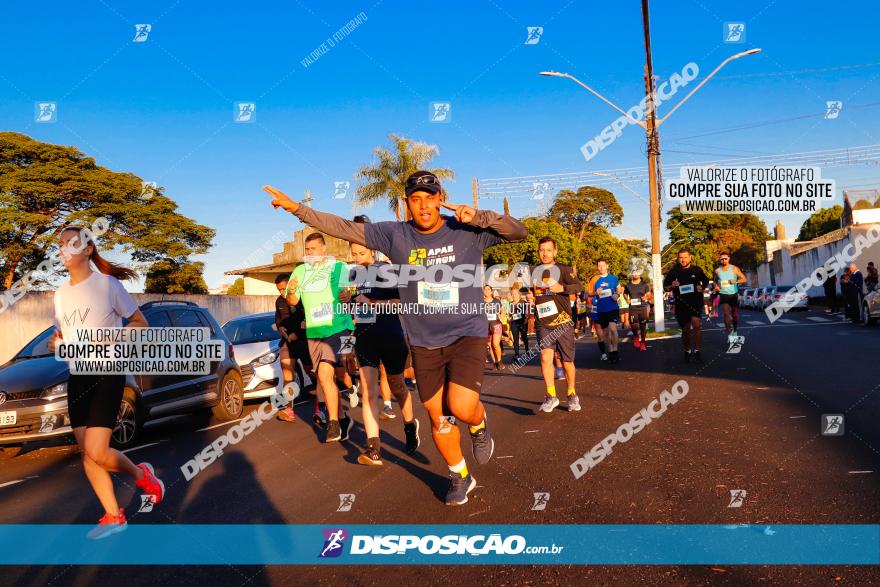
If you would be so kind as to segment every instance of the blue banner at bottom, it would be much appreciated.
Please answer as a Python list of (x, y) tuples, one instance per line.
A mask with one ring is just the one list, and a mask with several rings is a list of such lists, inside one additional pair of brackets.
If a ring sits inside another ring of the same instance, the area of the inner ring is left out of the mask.
[(880, 564), (880, 525), (407, 525), (131, 525), (124, 531), (99, 540), (88, 539), (89, 525), (0, 525), (0, 564), (9, 565), (189, 565), (408, 564), (649, 565), (689, 564), (778, 565)]

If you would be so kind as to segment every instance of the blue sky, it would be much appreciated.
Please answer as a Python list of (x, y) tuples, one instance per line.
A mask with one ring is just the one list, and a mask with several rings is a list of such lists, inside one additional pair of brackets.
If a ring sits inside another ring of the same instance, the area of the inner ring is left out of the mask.
[[(612, 122), (617, 114), (571, 81), (537, 76), (545, 68), (571, 73), (627, 109), (641, 99), (644, 49), (638, 1), (405, 3), (396, 1), (323, 3), (300, 1), (285, 3), (108, 2), (87, 0), (80, 3), (5, 4), (0, 34), (17, 58), (5, 60), (0, 77), (0, 129), (22, 132), (44, 141), (77, 146), (111, 169), (131, 172), (163, 186), (185, 214), (217, 230), (214, 248), (204, 258), (209, 287), (224, 282), (223, 271), (242, 265), (246, 259), (269, 262), (272, 256), (259, 245), (280, 231), (290, 233), (301, 226), (293, 217), (272, 209), (259, 186), (267, 182), (298, 196), (310, 188), (317, 208), (350, 215), (350, 202), (332, 199), (333, 181), (349, 179), (391, 132), (439, 145), (441, 154), (434, 164), (454, 168), (457, 180), (450, 189), (454, 201), (470, 202), (470, 179), (609, 169), (644, 165), (643, 136), (638, 127), (627, 127), (622, 137), (587, 163), (578, 148)], [(830, 69), (879, 62), (875, 31), (876, 3), (859, 0), (842, 6), (811, 0), (748, 1), (656, 0), (651, 4), (655, 73), (664, 79), (693, 60), (704, 76), (729, 55), (754, 46), (764, 52), (732, 62), (667, 121), (661, 135), (664, 161), (669, 163), (880, 144), (878, 66)], [(626, 212), (619, 236), (648, 236), (647, 205), (624, 189), (614, 189)], [(840, 186), (880, 186), (880, 169), (864, 166), (827, 170)], [(299, 62), (361, 11), (367, 20), (307, 68)], [(252, 101), (258, 106), (256, 124), (233, 124), (233, 102)], [(57, 101), (58, 122), (44, 125), (34, 121), (34, 101)], [(428, 121), (430, 101), (452, 102), (452, 123), (439, 125)], [(746, 44), (723, 43), (725, 21), (746, 22)], [(838, 120), (823, 120), (826, 100), (842, 100), (845, 106)], [(539, 44), (524, 45), (527, 25), (545, 27)], [(133, 44), (136, 23), (152, 24), (147, 42)], [(513, 200), (514, 215), (531, 211), (534, 201)], [(796, 232), (804, 217), (783, 217), (790, 234)], [(384, 206), (367, 211), (374, 220), (390, 218)], [(480, 206), (501, 210), (501, 200), (485, 200)], [(645, 195), (646, 185), (632, 186)]]

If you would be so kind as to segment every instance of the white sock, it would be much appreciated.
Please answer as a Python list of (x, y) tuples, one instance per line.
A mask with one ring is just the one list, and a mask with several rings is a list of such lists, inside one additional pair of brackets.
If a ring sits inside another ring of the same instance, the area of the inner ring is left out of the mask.
[(386, 400), (385, 402), (384, 400), (384, 405), (387, 407), (391, 408), (392, 407), (392, 403), (390, 400)]

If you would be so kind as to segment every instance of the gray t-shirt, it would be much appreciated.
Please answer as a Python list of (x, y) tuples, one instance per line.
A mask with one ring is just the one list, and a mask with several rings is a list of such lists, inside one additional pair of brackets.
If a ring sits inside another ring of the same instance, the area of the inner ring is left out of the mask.
[[(446, 347), (465, 335), (485, 337), (488, 328), (487, 317), (481, 305), (483, 301), (482, 285), (478, 283), (461, 287), (462, 280), (453, 278), (446, 283), (431, 283), (427, 279), (398, 286), (401, 303), (413, 308), (418, 305), (417, 316), (412, 312), (404, 313), (401, 318), (412, 346), (431, 348)], [(436, 232), (429, 234), (418, 233), (410, 223), (384, 222), (364, 225), (367, 246), (383, 252), (394, 265), (426, 265), (444, 264), (453, 267), (463, 264), (478, 266), (482, 263), (483, 250), (504, 240), (495, 233), (460, 223), (454, 218), (444, 216), (445, 224)]]
[[(295, 215), (305, 223), (332, 236), (361, 244), (385, 254), (393, 265), (447, 265), (451, 268), (466, 264), (476, 267), (481, 266), (483, 251), (490, 246), (504, 242), (516, 242), (526, 237), (527, 230), (522, 223), (512, 217), (485, 210), (478, 210), (471, 224), (464, 224), (449, 216), (443, 216), (445, 222), (438, 231), (428, 234), (418, 232), (411, 222), (386, 222), (359, 224), (306, 207), (300, 207)], [(431, 279), (399, 284), (400, 303), (420, 311), (401, 313), (401, 321), (412, 346), (427, 348), (444, 348), (464, 336), (485, 337), (488, 329), (487, 317), (481, 305), (483, 301), (482, 284), (477, 280), (469, 286), (459, 286), (465, 280), (453, 277), (446, 283), (430, 283)]]

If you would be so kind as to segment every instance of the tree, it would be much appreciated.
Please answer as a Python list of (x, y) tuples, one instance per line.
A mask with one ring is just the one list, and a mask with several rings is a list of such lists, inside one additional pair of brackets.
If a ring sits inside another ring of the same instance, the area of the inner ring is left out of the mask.
[(439, 148), (435, 145), (419, 142), (391, 133), (389, 139), (393, 145), (392, 150), (377, 146), (373, 151), (375, 160), (371, 165), (362, 167), (355, 173), (355, 179), (361, 182), (356, 189), (355, 193), (357, 205), (370, 206), (385, 199), (390, 210), (394, 212), (398, 220), (401, 220), (400, 203), (405, 197), (405, 182), (408, 176), (419, 170), (428, 170), (442, 180), (454, 179), (454, 172), (447, 168), (428, 168), (432, 159), (439, 154)]
[(725, 250), (731, 254), (732, 261), (743, 270), (754, 271), (764, 259), (764, 243), (772, 238), (764, 222), (755, 214), (702, 214), (684, 215), (679, 208), (670, 209), (666, 227), (670, 230), (669, 243), (664, 249), (662, 258), (664, 271), (671, 267), (680, 248), (690, 248), (695, 265), (700, 266), (709, 276), (714, 270), (717, 254)]
[(527, 263), (531, 265), (536, 265), (541, 263), (537, 253), (539, 240), (547, 235), (555, 239), (557, 247), (557, 262), (565, 264), (573, 265), (577, 258), (580, 248), (580, 243), (569, 234), (567, 230), (557, 223), (546, 219), (526, 218), (522, 221), (528, 230), (528, 234), (524, 240), (516, 243), (506, 243), (489, 247), (484, 253), (484, 261), (487, 265), (506, 264), (511, 268), (518, 263)]
[(624, 214), (622, 208), (612, 193), (605, 189), (589, 186), (580, 186), (576, 192), (569, 190), (561, 190), (555, 198), (549, 213), (550, 218), (556, 220), (581, 242), (590, 227), (598, 226), (609, 229), (620, 225)]
[(858, 200), (853, 206), (853, 210), (870, 209), (874, 207), (870, 201), (862, 199), (864, 200)]
[(832, 206), (834, 207), (821, 209), (810, 216), (802, 225), (798, 234), (797, 241), (806, 241), (815, 239), (822, 235), (840, 228), (840, 221), (843, 211), (843, 207), (839, 205)]
[(244, 279), (239, 276), (227, 290), (227, 295), (244, 295)]
[(131, 173), (115, 172), (101, 166), (75, 148), (40, 142), (20, 133), (0, 132), (0, 278), (0, 289), (8, 289), (20, 276), (36, 267), (56, 245), (61, 230), (70, 224), (91, 225), (99, 216), (108, 219), (110, 230), (97, 239), (99, 248), (119, 248), (130, 255), (135, 263), (146, 264), (166, 259), (185, 264), (189, 255), (206, 253), (216, 232), (176, 212), (177, 204), (165, 195), (161, 186), (145, 193), (143, 180)]
[(203, 277), (204, 263), (200, 262), (191, 262), (179, 264), (170, 259), (164, 259), (153, 264), (147, 272), (145, 287), (145, 293), (180, 294), (208, 294), (208, 289)]

